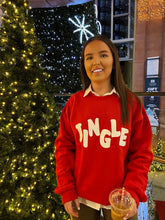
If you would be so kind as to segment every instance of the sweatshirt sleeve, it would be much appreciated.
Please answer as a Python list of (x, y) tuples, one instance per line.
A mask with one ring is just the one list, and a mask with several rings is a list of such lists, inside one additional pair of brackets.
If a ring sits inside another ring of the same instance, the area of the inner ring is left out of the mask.
[(55, 151), (56, 165), (56, 170), (57, 182), (58, 186), (55, 190), (56, 193), (61, 195), (63, 204), (66, 202), (71, 201), (77, 198), (77, 194), (75, 185), (74, 172), (74, 166), (75, 146), (74, 137), (70, 124), (70, 115), (69, 100), (68, 102), (65, 106), (61, 114), (60, 121), (60, 125), (58, 135), (55, 141), (55, 145), (56, 149)]
[(139, 206), (139, 202), (143, 202), (147, 201), (147, 197), (145, 193), (146, 187), (147, 187), (149, 167), (152, 162), (153, 156), (151, 149), (152, 137), (152, 132), (150, 122), (143, 106), (141, 108), (139, 102), (136, 106), (136, 103), (133, 108), (135, 109), (131, 120), (132, 120), (132, 130), (131, 135), (130, 146), (128, 152), (126, 168), (126, 173), (125, 180), (123, 185), (130, 193), (135, 200), (137, 204)]

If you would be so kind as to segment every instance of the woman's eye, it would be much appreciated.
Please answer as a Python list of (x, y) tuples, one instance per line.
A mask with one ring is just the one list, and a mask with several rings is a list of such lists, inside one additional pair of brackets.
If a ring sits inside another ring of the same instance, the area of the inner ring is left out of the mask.
[(93, 58), (91, 57), (87, 57), (86, 60), (91, 60)]
[(107, 57), (107, 54), (102, 54), (101, 57)]

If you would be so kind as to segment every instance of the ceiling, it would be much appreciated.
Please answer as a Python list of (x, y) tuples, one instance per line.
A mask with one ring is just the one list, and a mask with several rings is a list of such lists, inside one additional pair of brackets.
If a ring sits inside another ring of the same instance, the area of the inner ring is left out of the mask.
[(69, 5), (75, 4), (79, 4), (84, 3), (89, 1), (91, 0), (28, 0), (29, 4), (29, 6), (31, 6), (33, 8), (49, 7), (57, 7)]
[[(29, 4), (29, 6), (31, 6), (33, 8), (38, 8), (57, 7), (69, 5), (80, 4), (91, 1), (92, 0), (27, 0)], [(0, 0), (0, 5), (3, 1), (4, 0)]]

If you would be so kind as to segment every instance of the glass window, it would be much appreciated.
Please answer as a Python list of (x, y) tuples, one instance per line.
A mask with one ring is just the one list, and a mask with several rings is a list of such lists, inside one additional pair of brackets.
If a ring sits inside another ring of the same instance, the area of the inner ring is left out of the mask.
[(106, 5), (106, 1), (102, 0), (98, 2), (98, 7), (105, 7)]
[(102, 0), (98, 1), (98, 6), (99, 8), (103, 7), (107, 7), (111, 8), (111, 0)]
[[(134, 18), (135, 4), (135, 0), (98, 0), (98, 13), (99, 17), (98, 18), (101, 23), (102, 27), (102, 34), (106, 35), (108, 37), (115, 43), (118, 49), (120, 58), (129, 59), (133, 58), (133, 49), (134, 27)], [(124, 40), (125, 38), (124, 43), (123, 42), (123, 38)]]
[(128, 13), (128, 1), (130, 0), (114, 0), (114, 14), (116, 15), (126, 13)]
[(110, 37), (111, 31), (111, 1), (109, 0), (100, 0), (98, 3), (98, 19), (100, 22), (102, 26), (102, 34), (107, 35), (105, 36)]
[(117, 43), (119, 44), (115, 44), (120, 58), (128, 58), (129, 54), (128, 53), (128, 43)]
[(133, 49), (134, 45), (133, 42), (129, 42), (129, 58), (133, 58), (133, 53), (134, 47)]
[(122, 16), (120, 17), (114, 17), (114, 21), (113, 36), (113, 40), (128, 38), (128, 16)]
[(133, 42), (128, 42), (124, 43), (115, 43), (118, 53), (120, 58), (129, 58), (127, 59), (133, 58)]
[(130, 14), (130, 37), (133, 38), (134, 36), (134, 10), (135, 4), (134, 0), (131, 1), (131, 6), (130, 11), (131, 9)]

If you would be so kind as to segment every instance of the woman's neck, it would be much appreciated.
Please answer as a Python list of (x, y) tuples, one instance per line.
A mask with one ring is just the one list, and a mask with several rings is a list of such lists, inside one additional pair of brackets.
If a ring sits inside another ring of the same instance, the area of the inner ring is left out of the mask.
[(94, 92), (95, 92), (101, 96), (102, 96), (107, 93), (110, 92), (111, 92), (112, 88), (112, 85), (108, 84), (104, 84), (98, 83), (100, 84), (94, 83), (91, 84), (91, 85)]

